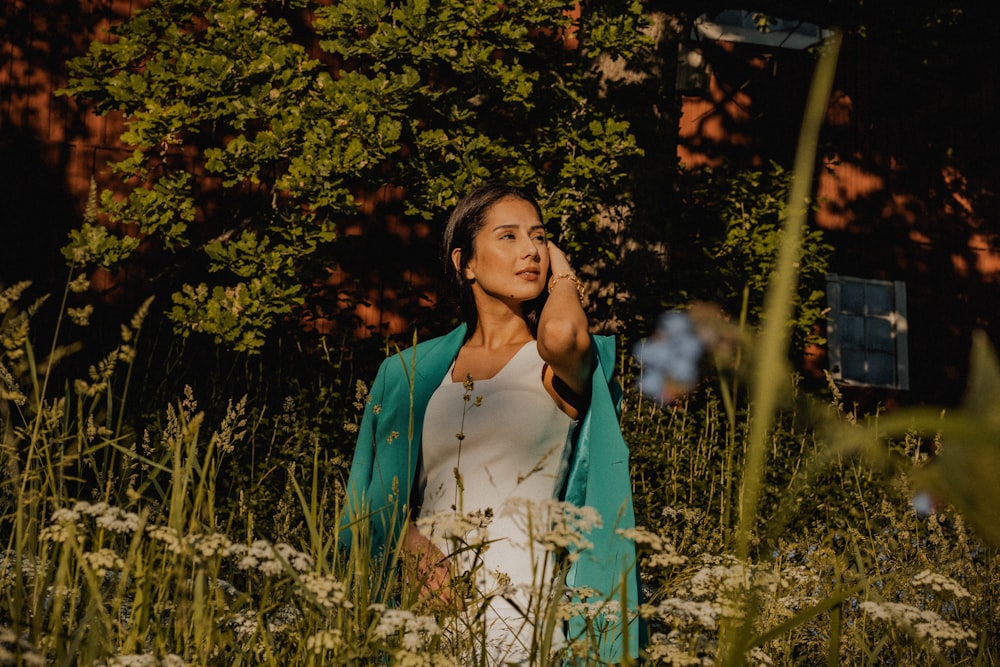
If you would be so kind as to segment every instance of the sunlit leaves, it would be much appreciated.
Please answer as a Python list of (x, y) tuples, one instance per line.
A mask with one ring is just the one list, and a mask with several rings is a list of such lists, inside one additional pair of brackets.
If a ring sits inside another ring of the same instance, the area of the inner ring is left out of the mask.
[[(312, 266), (337, 262), (336, 224), (357, 215), (356, 193), (390, 186), (406, 193), (406, 214), (433, 221), (441, 218), (468, 188), (494, 177), (537, 188), (550, 217), (559, 221), (567, 247), (594, 256), (613, 256), (612, 244), (595, 233), (602, 210), (625, 199), (618, 187), (627, 172), (626, 161), (640, 152), (628, 127), (601, 98), (597, 58), (604, 53), (633, 56), (648, 45), (638, 28), (643, 20), (639, 3), (613, 3), (585, 9), (568, 0), (496, 3), (358, 0), (325, 4), (295, 3), (311, 10), (303, 16), (289, 10), (288, 3), (262, 0), (218, 0), (208, 3), (158, 0), (111, 30), (114, 39), (93, 44), (88, 55), (72, 62), (69, 92), (87, 100), (100, 112), (120, 111), (127, 121), (121, 140), (136, 150), (114, 166), (126, 192), (102, 197), (102, 215), (128, 233), (98, 241), (108, 247), (86, 256), (102, 266), (128, 262), (137, 237), (172, 254), (177, 267), (160, 275), (182, 276), (207, 267), (203, 288), (175, 286), (175, 305), (170, 314), (181, 331), (210, 331), (224, 344), (251, 348), (244, 335), (258, 341), (299, 303)], [(244, 278), (268, 283), (259, 289), (247, 283), (240, 293), (259, 292), (263, 303), (253, 316), (227, 295)]]

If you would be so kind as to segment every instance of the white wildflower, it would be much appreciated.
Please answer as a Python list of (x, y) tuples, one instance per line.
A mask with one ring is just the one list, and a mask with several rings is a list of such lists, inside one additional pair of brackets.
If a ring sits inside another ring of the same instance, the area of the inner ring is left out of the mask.
[(410, 611), (401, 609), (393, 609), (380, 607), (381, 615), (374, 631), (375, 637), (383, 640), (402, 633), (401, 639), (405, 648), (412, 650), (419, 649), (427, 638), (441, 634), (441, 628), (432, 616), (414, 614)]
[(109, 570), (122, 570), (124, 567), (124, 560), (113, 550), (107, 548), (103, 548), (96, 552), (85, 552), (82, 556), (84, 561), (89, 567), (93, 569), (98, 578), (104, 578)]
[(913, 577), (911, 584), (915, 586), (925, 586), (929, 587), (936, 592), (947, 592), (951, 594), (956, 598), (963, 598), (970, 597), (970, 593), (960, 584), (954, 580), (946, 576), (932, 572), (928, 570), (924, 570)]
[(95, 516), (95, 523), (100, 527), (115, 533), (131, 533), (138, 530), (140, 521), (137, 514), (104, 504), (104, 512)]
[(164, 526), (150, 525), (146, 530), (151, 539), (158, 541), (163, 543), (168, 551), (175, 554), (179, 554), (183, 552), (183, 544), (181, 536), (174, 529)]
[(234, 545), (228, 550), (228, 554), (238, 558), (237, 567), (244, 570), (256, 569), (263, 574), (270, 576), (276, 576), (285, 572), (287, 566), (298, 572), (305, 572), (313, 568), (313, 561), (310, 556), (295, 549), (289, 545), (282, 543), (273, 546), (265, 540), (256, 540), (250, 546)]
[(592, 619), (603, 617), (609, 621), (616, 622), (620, 617), (620, 604), (617, 600), (583, 599), (560, 600), (557, 610), (558, 617), (562, 620), (567, 620), (574, 617), (580, 617)]
[(73, 540), (76, 534), (76, 524), (72, 521), (62, 521), (44, 527), (39, 534), (39, 539), (44, 542), (63, 543)]
[(262, 562), (270, 564), (272, 560), (271, 556), (273, 552), (271, 546), (267, 541), (261, 540), (256, 540), (250, 545), (241, 549), (242, 553), (237, 565), (240, 569), (246, 570), (258, 568)]
[(669, 622), (678, 623), (686, 626), (694, 624), (707, 629), (715, 629), (722, 612), (721, 606), (715, 602), (690, 600), (674, 597), (662, 600), (656, 608), (656, 614)]
[(305, 572), (309, 570), (313, 567), (313, 560), (309, 555), (295, 549), (289, 545), (284, 543), (279, 543), (274, 547), (277, 554), (293, 569), (299, 572)]
[(50, 520), (54, 523), (76, 523), (80, 518), (80, 512), (74, 509), (64, 508), (60, 508), (53, 511)]
[(257, 613), (253, 611), (241, 611), (225, 624), (233, 629), (237, 638), (244, 641), (252, 636), (257, 632), (259, 625)]
[(345, 645), (343, 640), (342, 631), (339, 629), (332, 630), (323, 630), (312, 635), (306, 639), (306, 647), (307, 651), (317, 654), (321, 654), (327, 651), (339, 652)]
[(669, 638), (661, 633), (651, 635), (649, 644), (645, 650), (650, 664), (665, 665), (672, 667), (706, 667), (715, 663), (708, 657), (701, 658), (691, 654), (675, 644), (670, 642)]
[(687, 564), (688, 559), (686, 556), (680, 555), (673, 551), (671, 546), (671, 550), (653, 554), (648, 557), (646, 561), (647, 565), (652, 568), (663, 567), (668, 567)]
[(184, 537), (184, 543), (186, 547), (198, 557), (206, 559), (210, 558), (227, 556), (230, 552), (233, 545), (230, 539), (226, 535), (219, 533), (200, 534), (189, 534)]
[(626, 529), (618, 529), (616, 532), (620, 535), (634, 542), (637, 547), (647, 546), (654, 552), (662, 552), (666, 546), (671, 546), (662, 537), (653, 532), (641, 527), (637, 527)]
[(457, 540), (466, 545), (482, 546), (487, 540), (486, 530), (493, 518), (492, 511), (488, 509), (468, 513), (454, 512), (436, 512), (421, 516), (416, 521), (416, 525), (422, 534), (430, 538), (439, 538), (451, 541)]
[(302, 589), (315, 598), (318, 604), (326, 609), (331, 610), (338, 608), (352, 608), (353, 604), (347, 597), (347, 589), (345, 584), (331, 575), (323, 575), (313, 572), (307, 572), (300, 577), (299, 584)]
[(948, 621), (932, 610), (913, 607), (904, 603), (865, 601), (860, 604), (860, 608), (871, 617), (911, 628), (917, 635), (930, 639), (941, 648), (953, 648), (963, 641), (971, 650), (977, 647), (975, 631), (966, 629), (954, 622)]
[(569, 559), (575, 559), (580, 551), (590, 548), (593, 544), (585, 537), (593, 529), (601, 526), (601, 516), (593, 507), (578, 507), (570, 503), (553, 499), (537, 502), (515, 497), (508, 499), (502, 510), (503, 515), (512, 516), (519, 521), (527, 534), (531, 535), (533, 541), (547, 551), (569, 551)]

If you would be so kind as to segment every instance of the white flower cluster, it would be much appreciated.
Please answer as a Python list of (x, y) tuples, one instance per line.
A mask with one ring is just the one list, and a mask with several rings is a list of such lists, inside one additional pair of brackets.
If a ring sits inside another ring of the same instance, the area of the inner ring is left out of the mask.
[(618, 529), (618, 534), (634, 542), (638, 550), (644, 549), (650, 552), (645, 564), (651, 568), (665, 567), (685, 564), (689, 560), (685, 556), (678, 554), (673, 544), (665, 538), (647, 529), (640, 527), (626, 529)]
[(155, 540), (164, 544), (169, 552), (176, 554), (182, 554), (185, 550), (184, 539), (176, 530), (166, 526), (154, 525), (149, 525), (146, 530), (151, 539)]
[(938, 593), (949, 593), (956, 598), (966, 598), (971, 597), (970, 593), (960, 584), (954, 580), (944, 575), (938, 574), (925, 569), (913, 577), (911, 584), (916, 587), (919, 586), (925, 586)]
[(669, 637), (662, 633), (655, 633), (651, 635), (647, 653), (649, 664), (662, 665), (672, 667), (712, 667), (716, 664), (711, 656), (697, 656), (689, 654), (686, 650), (680, 647)]
[(135, 532), (139, 527), (139, 518), (138, 514), (120, 509), (102, 502), (86, 507), (87, 503), (81, 501), (74, 507), (80, 512), (94, 517), (96, 524), (100, 527), (115, 533), (127, 534)]
[[(212, 558), (235, 558), (240, 570), (255, 569), (269, 577), (285, 573), (288, 568), (299, 573), (310, 571), (315, 563), (310, 556), (285, 543), (273, 544), (265, 540), (258, 540), (249, 545), (234, 543), (225, 535), (218, 532), (179, 534), (177, 530), (168, 526), (149, 524), (143, 529), (150, 539), (163, 544), (168, 552), (186, 557), (197, 563)], [(83, 519), (90, 516), (97, 527), (114, 533), (125, 534), (138, 531), (142, 522), (138, 514), (101, 502), (93, 503), (78, 501), (70, 508), (59, 508), (52, 512), (49, 525), (42, 527), (40, 538), (46, 541), (61, 543), (71, 539), (82, 541)], [(109, 559), (109, 550), (104, 549), (99, 552), (85, 555), (96, 569), (103, 571), (117, 567)], [(319, 599), (340, 599), (344, 593), (337, 591), (335, 583), (323, 584), (325, 592)]]
[(265, 540), (256, 540), (250, 545), (233, 545), (229, 553), (239, 559), (237, 565), (241, 570), (256, 569), (266, 575), (278, 575), (285, 571), (286, 565), (299, 572), (305, 572), (313, 568), (313, 562), (311, 557), (284, 543), (272, 544)]
[(339, 652), (345, 645), (341, 629), (334, 629), (332, 630), (322, 630), (310, 636), (306, 640), (306, 650), (311, 653), (320, 654), (330, 651), (335, 652)]
[(103, 548), (95, 552), (83, 552), (82, 557), (83, 561), (93, 570), (98, 578), (104, 578), (109, 570), (121, 571), (124, 567), (124, 561), (113, 549)]
[(256, 633), (259, 627), (258, 614), (252, 610), (241, 610), (225, 623), (227, 626), (232, 628), (237, 638), (242, 641), (246, 641)]
[(140, 521), (138, 514), (126, 511), (105, 502), (91, 503), (84, 501), (77, 501), (72, 508), (59, 508), (53, 511), (49, 524), (43, 528), (40, 534), (41, 539), (52, 542), (64, 542), (72, 538), (76, 533), (77, 528), (82, 528), (80, 523), (84, 517), (91, 517), (98, 527), (114, 533), (125, 534), (132, 533), (139, 529)]
[(477, 511), (467, 513), (457, 512), (440, 512), (430, 513), (417, 518), (416, 525), (422, 534), (428, 537), (444, 539), (450, 541), (458, 541), (465, 545), (479, 547), (484, 546), (487, 540), (486, 529), (492, 520), (492, 511)]
[(442, 630), (433, 616), (416, 614), (408, 610), (388, 608), (381, 604), (374, 604), (369, 608), (379, 613), (380, 617), (373, 633), (375, 637), (381, 640), (385, 640), (392, 636), (400, 636), (401, 643), (403, 648), (412, 651), (418, 651), (422, 649), (428, 639), (442, 634)]
[(572, 599), (564, 600), (560, 602), (557, 612), (558, 616), (561, 620), (568, 620), (575, 617), (580, 617), (590, 619), (602, 619), (610, 624), (616, 624), (620, 618), (621, 607), (619, 601), (615, 600), (593, 599), (584, 598), (577, 595)]
[(680, 626), (688, 626), (695, 625), (712, 631), (716, 628), (723, 608), (716, 602), (709, 600), (692, 600), (674, 597), (661, 601), (656, 607), (654, 613), (661, 618), (670, 619), (671, 623)]
[(193, 554), (196, 559), (207, 559), (230, 556), (238, 552), (237, 548), (226, 535), (219, 533), (209, 533), (201, 534), (193, 533), (184, 536), (183, 541), (187, 552)]
[(306, 572), (299, 579), (299, 587), (316, 600), (319, 605), (326, 609), (332, 610), (338, 608), (353, 608), (353, 603), (347, 597), (347, 588), (343, 582), (328, 574), (324, 575), (314, 572)]
[(861, 609), (873, 618), (910, 627), (919, 636), (932, 640), (938, 647), (954, 648), (961, 642), (971, 649), (977, 648), (975, 631), (963, 628), (960, 624), (945, 619), (931, 609), (920, 609), (903, 603), (866, 601), (860, 604)]
[(592, 507), (579, 507), (567, 502), (550, 499), (535, 501), (514, 497), (507, 500), (502, 511), (504, 515), (512, 516), (523, 523), (526, 533), (530, 535), (533, 542), (550, 552), (569, 551), (568, 558), (574, 561), (578, 556), (580, 551), (590, 548), (592, 544), (586, 537), (593, 529), (602, 526), (601, 515)]

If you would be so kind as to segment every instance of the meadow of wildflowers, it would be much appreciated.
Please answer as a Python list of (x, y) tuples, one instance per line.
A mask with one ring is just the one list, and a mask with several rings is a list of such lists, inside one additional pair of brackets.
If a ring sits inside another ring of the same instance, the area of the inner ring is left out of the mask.
[[(128, 414), (129, 383), (146, 307), (121, 328), (118, 344), (75, 378), (58, 371), (74, 346), (55, 344), (40, 352), (32, 322), (41, 308), (57, 308), (50, 300), (27, 301), (27, 284), (0, 290), (0, 461), (4, 469), (0, 504), (0, 664), (161, 665), (489, 665), (481, 612), (492, 596), (530, 601), (532, 664), (590, 664), (596, 638), (621, 612), (616, 603), (560, 584), (569, 558), (553, 561), (534, 591), (478, 590), (471, 575), (461, 595), (446, 601), (421, 595), (421, 583), (401, 575), (400, 555), (342, 551), (337, 543), (341, 486), (349, 452), (330, 452), (348, 442), (366, 390), (362, 383), (344, 402), (338, 440), (324, 435), (307, 419), (311, 407), (287, 398), (279, 415), (265, 415), (252, 396), (228, 399), (208, 410), (189, 387), (155, 415)], [(872, 417), (847, 412), (833, 384), (824, 400), (795, 394), (778, 412), (768, 437), (768, 461), (748, 556), (735, 552), (741, 484), (749, 437), (749, 417), (739, 374), (733, 371), (667, 406), (629, 390), (622, 424), (632, 448), (638, 528), (626, 532), (639, 548), (645, 600), (639, 611), (648, 625), (647, 664), (679, 665), (922, 664), (994, 665), (1000, 648), (1000, 573), (995, 545), (983, 539), (972, 518), (944, 503), (923, 513), (914, 506), (914, 484), (949, 441), (914, 429), (892, 436)], [(587, 511), (555, 504), (507, 508), (533, 525), (536, 548), (564, 555), (586, 547)], [(456, 515), (423, 520), (425, 530), (444, 531), (474, 570), (482, 529), (493, 517)], [(591, 635), (564, 641), (557, 630), (571, 614), (591, 618)]]

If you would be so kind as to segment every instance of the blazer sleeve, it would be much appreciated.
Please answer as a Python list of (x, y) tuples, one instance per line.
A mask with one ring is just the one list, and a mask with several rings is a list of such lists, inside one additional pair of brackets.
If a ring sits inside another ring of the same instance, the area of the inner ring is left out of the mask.
[(355, 448), (346, 488), (340, 524), (339, 545), (344, 548), (351, 548), (352, 525), (364, 520), (370, 511), (369, 506), (371, 499), (367, 497), (368, 490), (371, 484), (375, 458), (375, 445), (383, 399), (385, 392), (387, 360), (381, 364), (370, 389), (359, 429)]
[[(575, 433), (565, 499), (575, 505), (593, 507), (602, 516), (602, 526), (593, 528), (588, 535), (593, 547), (580, 553), (567, 574), (567, 583), (570, 587), (596, 590), (601, 599), (616, 602), (624, 607), (602, 636), (599, 647), (602, 664), (618, 663), (625, 655), (635, 658), (644, 639), (645, 629), (636, 617), (639, 599), (639, 582), (634, 543), (618, 533), (619, 529), (632, 528), (635, 524), (630, 474), (629, 451), (619, 424), (622, 390), (613, 375), (615, 356), (614, 337), (594, 336), (593, 341), (595, 365), (592, 378), (590, 406)], [(584, 619), (575, 616), (569, 620), (569, 638), (575, 638), (587, 632)]]

